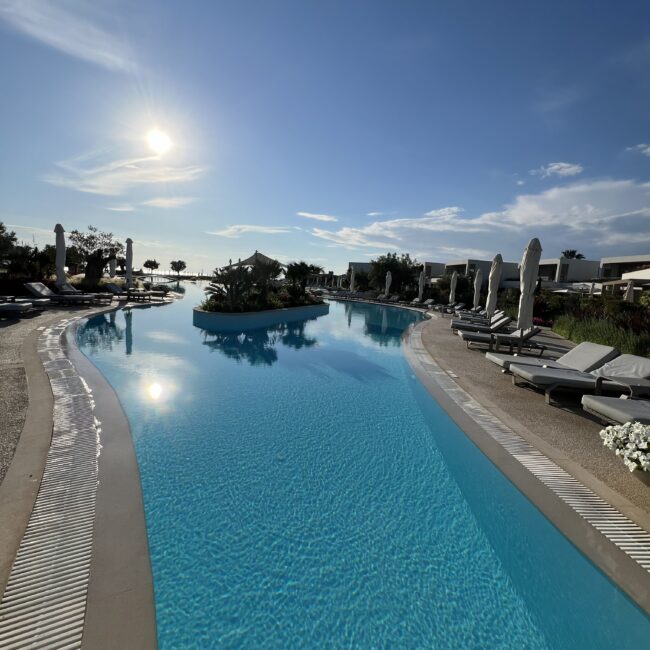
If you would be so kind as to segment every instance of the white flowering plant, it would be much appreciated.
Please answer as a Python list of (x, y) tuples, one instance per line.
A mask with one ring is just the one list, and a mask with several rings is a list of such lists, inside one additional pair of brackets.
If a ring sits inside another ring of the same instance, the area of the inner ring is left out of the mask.
[(603, 440), (603, 444), (614, 451), (617, 456), (621, 457), (630, 472), (638, 470), (650, 473), (650, 425), (646, 425), (636, 422), (629, 422), (622, 425), (609, 426), (600, 432), (600, 436)]

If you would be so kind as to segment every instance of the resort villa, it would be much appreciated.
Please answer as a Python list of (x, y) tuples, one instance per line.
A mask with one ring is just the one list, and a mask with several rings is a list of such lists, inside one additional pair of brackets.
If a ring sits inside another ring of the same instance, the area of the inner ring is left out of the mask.
[(0, 650), (367, 650), (642, 650), (650, 648), (650, 147), (648, 80), (650, 2), (300, 2), (152, 2), (0, 0), (2, 146), (0, 150)]

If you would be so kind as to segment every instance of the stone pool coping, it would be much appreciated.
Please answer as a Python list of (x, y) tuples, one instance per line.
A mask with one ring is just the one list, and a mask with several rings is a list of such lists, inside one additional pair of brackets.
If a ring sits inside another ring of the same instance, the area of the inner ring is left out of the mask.
[(632, 521), (558, 465), (553, 458), (553, 449), (545, 449), (547, 456), (490, 413), (456, 382), (453, 375), (440, 367), (422, 343), (422, 330), (428, 321), (422, 321), (406, 331), (403, 336), (405, 356), (415, 374), (438, 403), (474, 443), (509, 480), (588, 558), (646, 612), (650, 615), (650, 533)]
[[(39, 642), (72, 641), (76, 646), (96, 649), (122, 647), (153, 648), (157, 646), (153, 585), (139, 475), (129, 424), (112, 387), (77, 347), (74, 334), (82, 319), (124, 308), (143, 307), (129, 304), (91, 310), (72, 316), (65, 314), (30, 333), (23, 343), (23, 359), (28, 380), (29, 400), (25, 422), (14, 457), (0, 488), (0, 519), (3, 523), (0, 539), (0, 585), (6, 616), (0, 619), (0, 636), (8, 636), (0, 645), (4, 648), (27, 642), (38, 629)], [(71, 439), (83, 428), (80, 447), (93, 447), (93, 429), (101, 428), (99, 457), (92, 467), (75, 452), (73, 464), (82, 462), (86, 478), (71, 477), (67, 486), (54, 486), (57, 496), (43, 504), (43, 495), (61, 475), (61, 448), (66, 467), (70, 459), (69, 446), (56, 431), (54, 413), (57, 395), (56, 381), (86, 383), (88, 398), (93, 404), (94, 426), (86, 413), (83, 422), (74, 422), (77, 407), (68, 405), (70, 420)], [(36, 616), (30, 601), (36, 596), (47, 603), (47, 595), (68, 590), (74, 595), (54, 611)], [(82, 531), (80, 544), (69, 543), (79, 535), (65, 535), (68, 523), (78, 525), (77, 516), (92, 528), (92, 535)], [(47, 551), (27, 553), (22, 547), (26, 534), (40, 536), (37, 543)], [(78, 494), (79, 484), (95, 486), (92, 499), (87, 488)], [(57, 520), (66, 522), (51, 541), (49, 530), (57, 531)], [(84, 508), (74, 510), (82, 495)], [(54, 588), (46, 582), (48, 578), (58, 583)], [(65, 370), (53, 369), (58, 364), (65, 364)], [(59, 503), (69, 514), (59, 513)]]
[(207, 331), (228, 332), (242, 332), (289, 322), (314, 318), (325, 315), (329, 312), (329, 306), (327, 302), (322, 303), (250, 312), (211, 312), (198, 307), (193, 308), (193, 325)]

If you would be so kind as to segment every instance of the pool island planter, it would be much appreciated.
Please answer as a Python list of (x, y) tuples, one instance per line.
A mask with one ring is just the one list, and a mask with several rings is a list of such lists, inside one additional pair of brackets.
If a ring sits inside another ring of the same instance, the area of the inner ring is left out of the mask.
[(241, 332), (263, 328), (284, 323), (299, 321), (316, 318), (329, 313), (329, 303), (309, 305), (287, 308), (250, 312), (209, 312), (197, 307), (193, 309), (193, 325), (209, 331), (232, 332)]

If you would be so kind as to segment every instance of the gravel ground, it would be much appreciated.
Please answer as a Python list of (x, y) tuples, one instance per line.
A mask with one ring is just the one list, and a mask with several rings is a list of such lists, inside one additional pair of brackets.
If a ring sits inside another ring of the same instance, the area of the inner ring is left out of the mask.
[[(598, 433), (605, 425), (583, 412), (577, 393), (558, 393), (559, 405), (546, 406), (543, 394), (532, 389), (512, 385), (511, 375), (502, 373), (500, 368), (484, 358), (485, 348), (468, 349), (462, 340), (451, 333), (449, 317), (434, 317), (425, 324), (422, 334), (423, 345), (442, 368), (457, 375), (456, 381), (479, 402), (511, 428), (546, 453), (543, 444), (549, 445), (559, 454), (555, 461), (561, 463), (563, 456), (578, 465), (607, 486), (627, 499), (641, 511), (636, 518), (640, 524), (647, 524), (650, 513), (650, 487), (631, 474), (611, 451), (604, 447)], [(558, 355), (573, 345), (548, 330), (542, 336), (550, 351), (543, 356), (551, 358)], [(594, 482), (588, 486), (598, 492), (598, 484)], [(585, 476), (576, 476), (584, 482)]]

